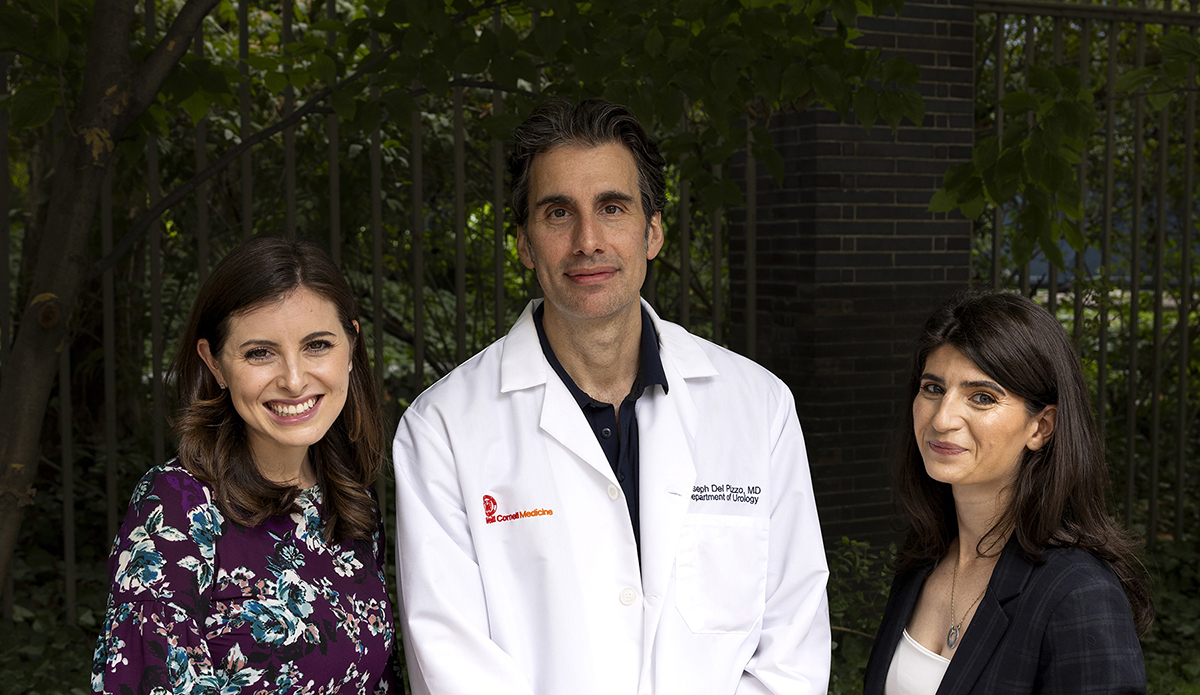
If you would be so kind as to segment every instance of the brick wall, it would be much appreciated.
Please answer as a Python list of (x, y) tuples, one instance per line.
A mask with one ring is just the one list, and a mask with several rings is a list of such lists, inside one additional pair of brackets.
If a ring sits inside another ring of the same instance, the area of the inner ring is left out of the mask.
[[(895, 134), (882, 122), (870, 131), (821, 108), (773, 118), (769, 129), (786, 162), (786, 177), (779, 187), (761, 165), (757, 169), (756, 359), (781, 377), (792, 388), (807, 442), (824, 534), (828, 541), (845, 536), (876, 542), (892, 540), (898, 527), (889, 490), (889, 441), (907, 402), (903, 393), (912, 338), (935, 305), (968, 282), (970, 222), (956, 215), (935, 215), (925, 211), (947, 165), (970, 158), (973, 133), (974, 17), (970, 0), (907, 2), (901, 16), (861, 19), (867, 42), (883, 47), (886, 55), (903, 54), (921, 67), (926, 113), (921, 129), (906, 122)], [(730, 236), (731, 300), (731, 344), (738, 351), (746, 348), (746, 291), (745, 210), (731, 213)], [(745, 186), (745, 161), (733, 164), (729, 173)]]

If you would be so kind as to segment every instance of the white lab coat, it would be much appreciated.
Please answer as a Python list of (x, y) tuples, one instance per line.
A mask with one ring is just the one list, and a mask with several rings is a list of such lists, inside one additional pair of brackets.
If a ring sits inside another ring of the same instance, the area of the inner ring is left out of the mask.
[(399, 615), (413, 693), (439, 695), (701, 695), (825, 693), (829, 673), (830, 635), (825, 588), (827, 572), (803, 439), (789, 389), (765, 369), (651, 314), (670, 391), (651, 386), (637, 402), (640, 456), (641, 566), (626, 505), (609, 463), (580, 409), (542, 354), (532, 317), (532, 301), (509, 334), (466, 362), (418, 397), (404, 415), (395, 437)]

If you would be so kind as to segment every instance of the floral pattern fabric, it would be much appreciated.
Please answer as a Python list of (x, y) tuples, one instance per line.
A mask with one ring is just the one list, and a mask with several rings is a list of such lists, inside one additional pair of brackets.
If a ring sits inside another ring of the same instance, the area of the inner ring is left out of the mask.
[(341, 693), (362, 695), (397, 692), (390, 662), (394, 637), (394, 625), (383, 572), (383, 537), (378, 531), (372, 541), (348, 541), (330, 546), (322, 537), (322, 495), (318, 485), (300, 493), (298, 513), (273, 518), (251, 529), (225, 519), (214, 502), (212, 489), (172, 462), (149, 471), (138, 484), (110, 556), (111, 593), (93, 664), (92, 691), (120, 695), (307, 695)]

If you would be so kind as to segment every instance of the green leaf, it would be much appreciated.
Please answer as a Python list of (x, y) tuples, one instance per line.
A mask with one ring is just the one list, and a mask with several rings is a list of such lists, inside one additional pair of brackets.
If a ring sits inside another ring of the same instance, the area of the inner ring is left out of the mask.
[[(1037, 238), (1036, 234), (1030, 234), (1028, 229), (1019, 224), (1012, 238), (1012, 248), (1014, 264), (1018, 267), (1022, 267), (1029, 262), (1036, 246)], [(1023, 216), (1019, 214), (1019, 219)]]
[(265, 85), (271, 94), (279, 94), (283, 92), (288, 83), (287, 77), (284, 73), (273, 71), (264, 74), (263, 79)]
[(57, 103), (58, 96), (56, 91), (50, 88), (39, 85), (24, 85), (14, 93), (8, 104), (10, 115), (10, 124), (13, 130), (17, 130), (37, 128), (49, 121), (53, 115), (54, 109)]
[(665, 44), (665, 39), (661, 31), (658, 26), (653, 26), (647, 33), (643, 46), (646, 53), (652, 57), (658, 57), (663, 51)]
[(382, 121), (382, 107), (379, 101), (369, 101), (364, 103), (358, 108), (351, 127), (356, 130), (368, 135), (374, 132), (380, 125)]
[(65, 30), (60, 25), (54, 25), (46, 38), (45, 55), (47, 62), (55, 66), (61, 66), (66, 63), (70, 49), (70, 38)]
[(450, 78), (448, 73), (439, 62), (432, 60), (427, 60), (422, 62), (418, 72), (421, 83), (431, 94), (442, 95), (447, 94), (449, 89)]
[(354, 97), (354, 93), (348, 89), (342, 89), (334, 92), (331, 100), (334, 111), (342, 120), (353, 121), (357, 110), (357, 105)]
[(1033, 65), (1029, 67), (1029, 84), (1032, 88), (1049, 93), (1057, 93), (1061, 88), (1061, 84), (1054, 71), (1037, 65)]
[(1129, 94), (1141, 88), (1143, 84), (1153, 78), (1154, 74), (1153, 68), (1147, 67), (1135, 69), (1123, 75), (1116, 81), (1115, 91), (1119, 94)]
[(983, 139), (975, 149), (973, 160), (976, 168), (982, 170), (990, 168), (995, 165), (999, 156), (999, 143), (994, 137)]
[(555, 16), (540, 18), (533, 32), (534, 38), (544, 57), (551, 60), (565, 41), (565, 27), (562, 21)]
[(1002, 142), (1005, 149), (1017, 147), (1024, 139), (1029, 131), (1030, 127), (1027, 121), (1023, 119), (1019, 119), (1006, 123), (1002, 138)]
[(277, 69), (280, 63), (280, 59), (270, 56), (254, 55), (250, 55), (245, 58), (247, 64), (251, 67), (261, 71), (273, 71)]
[(346, 26), (343, 22), (333, 19), (323, 19), (309, 24), (309, 30), (312, 31), (326, 32), (330, 31), (337, 32), (341, 32), (345, 30)]
[(453, 69), (457, 74), (471, 76), (481, 74), (486, 70), (489, 56), (477, 45), (471, 45), (459, 53), (453, 62)]
[(930, 200), (927, 211), (935, 213), (945, 213), (958, 208), (958, 202), (955, 194), (945, 189), (940, 189), (933, 194)]
[(673, 39), (667, 50), (666, 60), (672, 63), (676, 62), (686, 55), (687, 55), (691, 46), (690, 42), (686, 39), (682, 38)]
[(834, 17), (838, 22), (847, 27), (853, 27), (857, 14), (857, 9), (855, 0), (832, 0), (830, 4)]
[(1040, 227), (1038, 239), (1038, 244), (1048, 261), (1061, 270), (1065, 269), (1065, 263), (1061, 250), (1058, 245), (1059, 229), (1059, 224), (1056, 220), (1053, 224), (1047, 224)]
[(208, 113), (211, 103), (210, 99), (202, 92), (197, 91), (181, 102), (180, 106), (188, 113), (191, 118), (193, 127), (197, 125)]
[(323, 53), (314, 54), (313, 65), (314, 70), (321, 80), (328, 84), (334, 84), (337, 80), (337, 67), (335, 61), (328, 55)]
[(982, 193), (982, 188), (979, 196), (973, 198), (969, 201), (964, 201), (961, 207), (962, 214), (966, 217), (973, 220), (979, 217), (985, 209), (986, 203), (986, 199)]
[(1072, 221), (1061, 221), (1061, 228), (1062, 235), (1073, 250), (1081, 253), (1086, 250), (1086, 241), (1080, 231), (1077, 223)]
[[(819, 99), (828, 107), (843, 114), (847, 105), (843, 104), (845, 87), (841, 78), (833, 69), (826, 65), (817, 65), (811, 71), (814, 91)], [(892, 92), (885, 91), (881, 113), (887, 107), (887, 95)], [(888, 113), (883, 113), (886, 122)], [(893, 110), (898, 113), (901, 109), (897, 108)]]
[(1017, 116), (1025, 113), (1029, 111), (1036, 111), (1041, 104), (1037, 98), (1025, 91), (1021, 90), (1012, 92), (1008, 94), (1000, 101), (1000, 105), (1003, 109), (1006, 115)]
[(916, 64), (902, 57), (893, 57), (883, 65), (882, 82), (894, 82), (907, 87), (915, 87), (920, 78), (920, 69)]
[(1185, 31), (1174, 31), (1161, 38), (1159, 44), (1164, 57), (1170, 60), (1178, 60), (1186, 62), (1200, 62), (1200, 40)]
[(894, 132), (898, 127), (903, 117), (904, 101), (902, 96), (893, 90), (885, 89), (880, 93), (879, 106), (879, 113), (881, 118), (891, 127)]
[(806, 95), (812, 90), (811, 75), (807, 67), (797, 62), (790, 65), (784, 70), (782, 78), (782, 92), (781, 101), (789, 103)]
[(869, 133), (878, 118), (878, 94), (873, 88), (864, 85), (855, 91), (853, 99), (853, 109), (860, 123), (864, 125)]
[(955, 190), (961, 186), (976, 172), (973, 163), (969, 162), (953, 165), (947, 168), (943, 181), (943, 187), (947, 190)]
[(910, 122), (919, 127), (923, 127), (923, 120), (925, 112), (925, 105), (920, 93), (913, 89), (905, 89), (902, 94), (902, 98), (903, 104), (902, 108), (903, 114)]
[(1164, 80), (1159, 79), (1154, 81), (1149, 88), (1150, 94), (1147, 95), (1147, 102), (1152, 109), (1159, 110), (1163, 109), (1170, 103), (1174, 96), (1170, 85)]

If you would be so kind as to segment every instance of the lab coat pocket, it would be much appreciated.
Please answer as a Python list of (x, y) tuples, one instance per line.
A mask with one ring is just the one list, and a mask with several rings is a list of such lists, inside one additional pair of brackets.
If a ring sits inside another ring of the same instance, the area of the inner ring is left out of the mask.
[(676, 589), (678, 610), (692, 633), (748, 633), (764, 612), (768, 552), (769, 520), (764, 518), (710, 514), (689, 514), (682, 528), (676, 563)]

